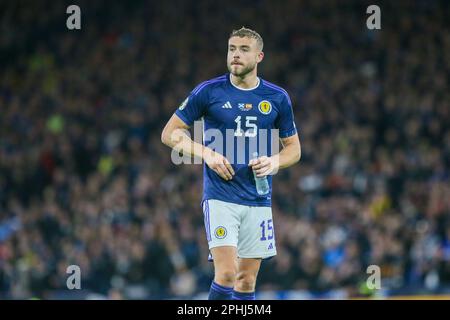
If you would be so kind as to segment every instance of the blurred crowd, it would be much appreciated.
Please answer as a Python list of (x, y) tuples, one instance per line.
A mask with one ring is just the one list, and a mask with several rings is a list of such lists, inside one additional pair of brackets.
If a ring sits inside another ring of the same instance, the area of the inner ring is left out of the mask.
[(9, 2), (0, 4), (0, 299), (63, 297), (66, 292), (67, 266), (80, 266), (82, 289), (114, 299), (189, 297), (208, 290), (214, 273), (209, 261), (200, 203), (202, 187), (202, 166), (196, 165), (175, 166), (170, 159), (170, 150), (160, 142), (161, 128), (197, 83), (226, 73), (226, 44), (230, 31), (245, 26), (257, 30), (265, 40), (265, 59), (259, 67), (259, 76), (285, 88), (291, 96), (302, 146), (301, 163), (278, 173), (274, 180), (273, 211), (278, 256), (262, 264), (256, 290), (306, 290), (319, 293), (342, 288), (351, 296), (371, 294), (365, 283), (369, 264), (381, 267), (382, 288), (400, 292), (439, 292), (450, 286), (450, 180), (450, 4), (445, 1), (397, 1), (381, 5), (382, 30), (367, 30), (366, 25), (368, 2), (354, 1), (254, 1), (250, 2), (178, 1), (134, 2), (78, 1), (82, 14), (82, 30), (66, 30), (66, 1)]

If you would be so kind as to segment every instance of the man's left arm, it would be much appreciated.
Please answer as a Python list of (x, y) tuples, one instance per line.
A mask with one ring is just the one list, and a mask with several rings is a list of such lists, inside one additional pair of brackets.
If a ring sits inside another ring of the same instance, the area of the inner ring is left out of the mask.
[(251, 160), (249, 164), (252, 168), (252, 169), (256, 171), (257, 177), (262, 177), (268, 175), (273, 175), (277, 173), (279, 169), (286, 168), (296, 163), (300, 160), (301, 156), (301, 146), (299, 138), (297, 133), (293, 135), (285, 138), (280, 138), (283, 147), (280, 153), (274, 155), (270, 157), (264, 156)]

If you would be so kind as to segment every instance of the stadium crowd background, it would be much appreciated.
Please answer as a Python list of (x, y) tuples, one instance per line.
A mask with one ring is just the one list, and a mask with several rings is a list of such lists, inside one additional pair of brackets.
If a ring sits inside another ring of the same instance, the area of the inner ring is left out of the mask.
[[(115, 299), (191, 297), (208, 290), (212, 278), (200, 204), (203, 171), (199, 165), (174, 166), (170, 159), (170, 150), (159, 141), (162, 127), (187, 94), (200, 82), (226, 72), (226, 44), (230, 31), (244, 25), (257, 30), (264, 37), (266, 56), (258, 71), (262, 77), (287, 89), (291, 96), (302, 145), (302, 162), (275, 176), (273, 203), (278, 256), (262, 265), (256, 291), (306, 290), (317, 294), (343, 289), (346, 297), (370, 294), (365, 285), (367, 265), (381, 266), (383, 288), (391, 293), (447, 293), (450, 286), (450, 24), (450, 7), (448, 1), (398, 1), (382, 4), (382, 30), (367, 30), (366, 25), (368, 2), (354, 1), (253, 1), (246, 3), (177, 0), (165, 2), (134, 2), (78, 1), (82, 14), (82, 31), (66, 30), (66, 1), (2, 2), (0, 8), (0, 298), (68, 298), (91, 292)], [(74, 264), (82, 268), (82, 291), (66, 289), (66, 267)]]

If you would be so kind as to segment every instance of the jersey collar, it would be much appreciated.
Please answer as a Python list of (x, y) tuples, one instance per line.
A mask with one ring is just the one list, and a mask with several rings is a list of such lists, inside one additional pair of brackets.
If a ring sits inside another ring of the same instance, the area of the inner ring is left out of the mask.
[(241, 88), (235, 85), (231, 80), (231, 73), (229, 73), (228, 76), (229, 81), (233, 87), (234, 87), (239, 90), (246, 91), (250, 91), (255, 89), (258, 88), (261, 82), (260, 78), (258, 77), (257, 76), (258, 81), (256, 85), (254, 87), (245, 89), (246, 88)]

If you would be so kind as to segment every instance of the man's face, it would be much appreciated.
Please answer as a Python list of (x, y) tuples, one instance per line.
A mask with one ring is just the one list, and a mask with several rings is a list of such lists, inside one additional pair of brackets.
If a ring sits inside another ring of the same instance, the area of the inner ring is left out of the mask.
[(231, 37), (228, 42), (228, 48), (227, 63), (228, 69), (234, 76), (238, 76), (242, 77), (254, 70), (256, 66), (263, 58), (263, 54), (258, 47), (256, 39), (251, 38), (247, 37), (239, 37)]

